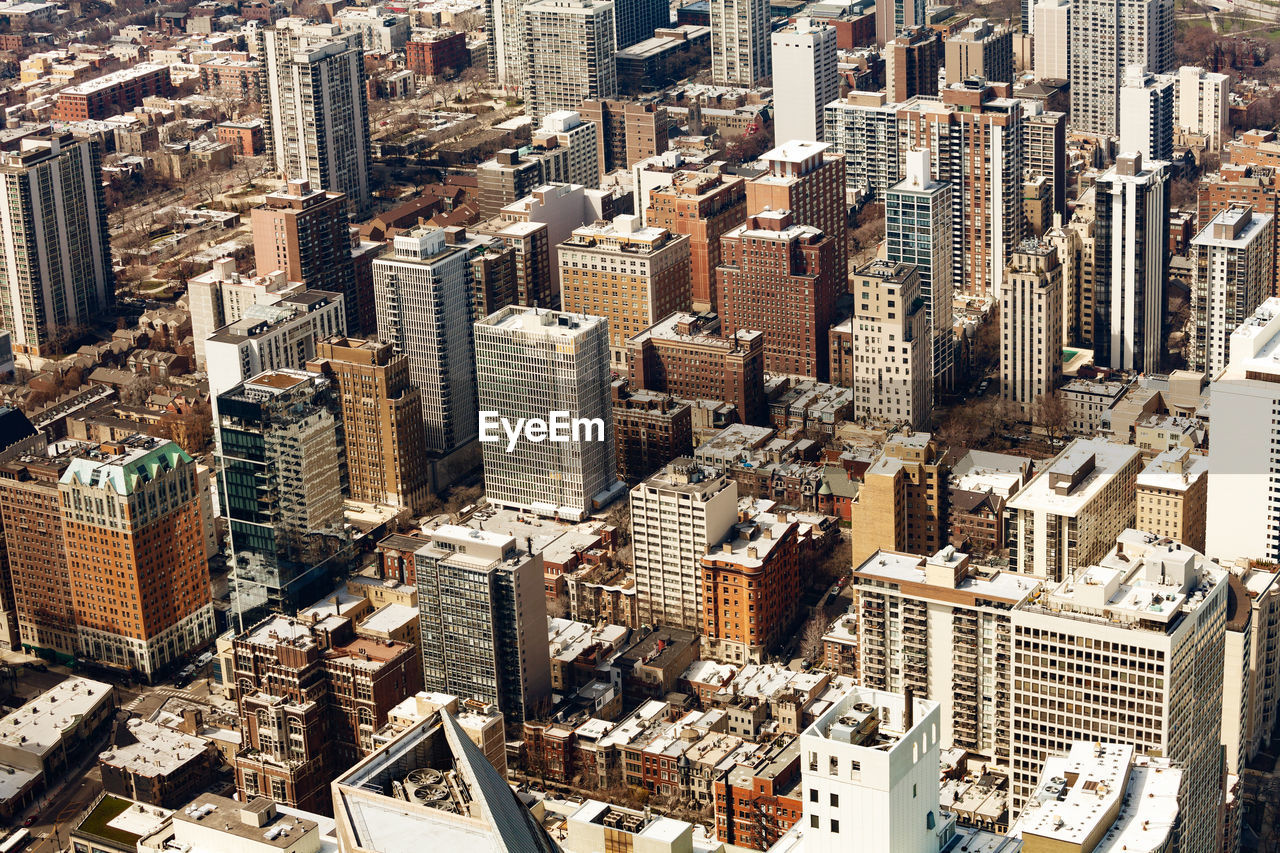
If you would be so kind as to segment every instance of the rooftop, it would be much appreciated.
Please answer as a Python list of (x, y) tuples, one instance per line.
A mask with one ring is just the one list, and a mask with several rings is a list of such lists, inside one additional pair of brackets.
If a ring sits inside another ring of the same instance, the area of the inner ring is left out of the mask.
[(0, 743), (42, 757), (62, 741), (63, 735), (111, 695), (111, 685), (79, 677), (71, 677), (32, 699), (20, 708), (0, 718)]
[(316, 821), (278, 811), (275, 803), (263, 797), (257, 797), (246, 804), (212, 794), (202, 794), (184, 809), (173, 814), (174, 828), (179, 843), (191, 843), (184, 837), (188, 826), (202, 825), (202, 831), (223, 832), (242, 840), (283, 850), (293, 847), (305, 836), (319, 833), (319, 825)]
[(165, 776), (183, 768), (193, 759), (207, 751), (208, 743), (205, 739), (187, 734), (138, 718), (128, 720), (128, 731), (137, 741), (131, 744), (116, 747), (100, 754), (99, 759), (102, 763), (126, 770), (132, 774), (147, 776)]
[(479, 328), (490, 328), (507, 332), (541, 336), (550, 339), (574, 340), (587, 331), (607, 322), (604, 318), (582, 314), (576, 314), (546, 309), (509, 306), (475, 324)]
[(1047, 466), (1037, 473), (1027, 485), (1008, 501), (1009, 509), (1043, 510), (1061, 516), (1074, 516), (1090, 503), (1121, 470), (1142, 453), (1137, 447), (1113, 443), (1102, 438), (1074, 440)]

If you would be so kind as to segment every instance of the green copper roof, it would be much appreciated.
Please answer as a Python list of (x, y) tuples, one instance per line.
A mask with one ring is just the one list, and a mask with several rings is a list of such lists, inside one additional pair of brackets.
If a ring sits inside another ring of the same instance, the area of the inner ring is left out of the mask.
[(132, 494), (138, 487), (153, 480), (161, 473), (174, 469), (181, 463), (190, 463), (194, 460), (172, 441), (157, 441), (154, 445), (146, 448), (130, 448), (120, 455), (96, 458), (81, 457), (72, 461), (60, 479), (61, 484), (70, 484), (74, 481), (86, 486), (102, 488), (110, 488), (120, 495)]

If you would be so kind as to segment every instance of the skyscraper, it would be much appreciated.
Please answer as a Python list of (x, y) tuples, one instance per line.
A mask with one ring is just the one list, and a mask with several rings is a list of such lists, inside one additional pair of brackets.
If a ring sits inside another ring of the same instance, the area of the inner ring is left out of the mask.
[(289, 281), (284, 269), (276, 269), (260, 276), (242, 276), (236, 270), (236, 260), (230, 257), (223, 257), (214, 261), (212, 268), (188, 280), (188, 306), (190, 310), (196, 367), (203, 370), (206, 366), (206, 343), (214, 331), (242, 319), (246, 310), (253, 305), (272, 305), (289, 295), (295, 295), (306, 288), (300, 281)]
[(393, 238), (391, 253), (375, 260), (373, 267), (379, 338), (389, 342), (408, 357), (410, 378), (421, 396), (426, 451), (441, 461), (436, 473), (437, 488), (444, 488), (452, 478), (446, 458), (456, 454), (466, 455), (466, 447), (476, 439), (477, 431), (474, 349), (470, 328), (471, 269), (468, 249), (459, 241), (460, 231), (423, 226)]
[(842, 191), (844, 173), (843, 158), (826, 143), (800, 140), (790, 140), (781, 143), (761, 156), (760, 160), (768, 166), (768, 172), (746, 182), (746, 214), (750, 216), (768, 211), (790, 210), (793, 224), (812, 227), (833, 238), (837, 260), (833, 272), (838, 289), (844, 290), (847, 279), (847, 241), (843, 239), (847, 210)]
[(550, 709), (551, 683), (542, 556), (521, 549), (514, 536), (452, 525), (441, 525), (430, 532), (430, 541), (413, 554), (423, 652), (424, 688), (497, 705), (508, 720), (540, 719)]
[(1095, 189), (1096, 217), (1094, 347), (1096, 363), (1118, 369), (1158, 373), (1164, 341), (1164, 286), (1168, 273), (1168, 241), (1169, 185), (1168, 162), (1145, 160), (1140, 154), (1121, 153), (1114, 167), (1097, 180)]
[(1173, 0), (1072, 0), (1069, 21), (1069, 41), (1070, 119), (1073, 130), (1115, 136), (1119, 128), (1119, 90), (1125, 68), (1133, 64), (1141, 65), (1148, 72), (1159, 74), (1172, 70), (1173, 54)]
[(711, 0), (710, 6), (712, 81), (714, 85), (752, 88), (770, 74), (770, 14), (768, 0)]
[[(827, 105), (824, 112), (824, 140), (832, 152), (843, 156), (845, 168), (845, 198), (850, 203), (870, 192), (879, 197), (901, 179), (900, 138), (907, 136), (905, 127), (900, 129), (897, 114), (903, 104), (887, 102), (885, 93), (851, 91), (847, 96)], [(885, 50), (898, 51), (899, 46), (889, 46)], [(936, 89), (936, 67), (935, 63), (934, 85), (930, 92)], [(886, 60), (886, 74), (890, 70)]]
[(836, 60), (836, 31), (834, 27), (807, 17), (800, 17), (791, 24), (772, 33), (772, 80), (775, 90), (786, 94), (775, 102), (774, 139), (820, 141), (823, 137), (823, 111), (826, 104), (837, 99), (839, 92), (839, 78)]
[(655, 29), (671, 26), (671, 10), (667, 0), (613, 0), (615, 10), (617, 51), (653, 37)]
[(216, 445), (220, 467), (219, 486), (221, 512), (228, 520), (235, 616), (242, 630), (270, 610), (291, 612), (323, 595), (330, 587), (333, 563), (328, 544), (343, 539), (343, 500), (346, 483), (344, 440), (334, 388), (329, 379), (299, 370), (279, 370), (262, 373), (217, 396)]
[(214, 616), (200, 505), (202, 486), (195, 461), (171, 441), (137, 435), (76, 454), (62, 474), (58, 487), (62, 502), (67, 561), (80, 655), (122, 668), (136, 670), (149, 679), (214, 639)]
[(630, 490), (631, 530), (633, 545), (638, 618), (646, 624), (657, 624), (698, 632), (702, 629), (703, 593), (701, 558), (722, 541), (737, 520), (738, 485), (713, 469), (707, 469), (688, 458), (677, 460)]
[(939, 34), (923, 25), (903, 29), (885, 45), (882, 52), (885, 60), (886, 96), (887, 103), (900, 103), (919, 95), (935, 96), (938, 90), (938, 72), (943, 59), (943, 44)]
[(1063, 274), (1056, 247), (1049, 243), (1029, 239), (1014, 251), (1002, 292), (1000, 309), (1001, 343), (1000, 372), (1002, 397), (1016, 405), (1023, 420), (1035, 420), (1039, 404), (1057, 388), (1062, 376)]
[(886, 257), (890, 262), (913, 264), (919, 277), (920, 295), (924, 298), (931, 339), (930, 354), (931, 372), (936, 389), (948, 387), (953, 380), (954, 360), (952, 237), (951, 223), (952, 203), (950, 184), (933, 179), (930, 170), (930, 151), (918, 150), (905, 153), (905, 178), (885, 193), (886, 227)]
[[(1036, 80), (1067, 80), (1069, 72), (1069, 46), (1070, 20), (1072, 0), (1042, 0), (1034, 5), (1033, 18), (1033, 69)], [(1023, 0), (1025, 7), (1029, 0)]]
[(608, 323), (604, 318), (511, 306), (475, 324), (476, 371), (481, 416), (513, 425), (531, 417), (549, 421), (562, 416), (571, 428), (569, 440), (534, 440), (526, 434), (511, 443), (501, 427), (492, 428), (493, 440), (481, 441), (487, 500), (494, 505), (567, 520), (580, 520), (623, 493), (625, 485), (617, 479), (612, 417)]
[(550, 113), (563, 110), (574, 111), (584, 100), (614, 97), (618, 89), (615, 59), (615, 7), (612, 0), (535, 0), (524, 5), (521, 10), (526, 46), (528, 114), (538, 123)]
[(517, 88), (528, 85), (526, 73), (527, 53), (522, 12), (526, 0), (484, 0), (485, 31), (488, 35), (487, 66), (490, 81), (497, 85)]
[(1195, 268), (1192, 304), (1194, 335), (1188, 362), (1191, 368), (1216, 376), (1227, 366), (1229, 340), (1232, 333), (1250, 318), (1271, 292), (1275, 220), (1270, 214), (1256, 212), (1248, 205), (1230, 207), (1218, 213), (1191, 242)]
[(876, 44), (883, 46), (906, 28), (926, 25), (926, 0), (875, 0)]
[(353, 213), (362, 217), (371, 206), (369, 120), (360, 32), (344, 33), (337, 24), (310, 24), (301, 19), (289, 18), (262, 32), (258, 57), (262, 66), (260, 100), (270, 123), (266, 146), (277, 170), (290, 180), (304, 180), (317, 190), (345, 193)]
[(1181, 66), (1176, 75), (1175, 123), (1178, 128), (1193, 134), (1205, 135), (1208, 151), (1218, 152), (1227, 140), (1229, 131), (1229, 117), (1228, 100), (1230, 80), (1227, 74), (1209, 72), (1196, 66)]
[(1014, 68), (1012, 44), (1012, 32), (1002, 24), (994, 25), (986, 19), (974, 18), (961, 30), (945, 40), (945, 86), (953, 86), (975, 76), (986, 83), (1012, 83), (1014, 79)]
[(93, 321), (114, 301), (114, 282), (100, 169), (100, 153), (96, 144), (65, 133), (41, 131), (9, 141), (0, 152), (0, 173), (6, 189), (0, 201), (0, 285), (5, 295), (0, 300), (0, 326), (10, 331), (15, 354), (44, 356), (63, 343), (76, 328)]
[(327, 376), (334, 385), (341, 411), (347, 458), (350, 497), (354, 500), (403, 508), (420, 513), (431, 489), (430, 471), (423, 454), (424, 439), (420, 393), (410, 380), (407, 355), (395, 352), (391, 343), (333, 338), (317, 344), (315, 357), (307, 362), (307, 370)]
[(1156, 75), (1148, 73), (1138, 64), (1127, 66), (1119, 93), (1119, 152), (1139, 152), (1145, 159), (1169, 161), (1173, 156), (1174, 100), (1175, 78), (1168, 75)]

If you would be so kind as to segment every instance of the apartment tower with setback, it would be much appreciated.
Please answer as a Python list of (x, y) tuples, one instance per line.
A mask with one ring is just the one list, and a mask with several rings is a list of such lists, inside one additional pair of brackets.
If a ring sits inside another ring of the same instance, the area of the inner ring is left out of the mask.
[(1188, 361), (1191, 368), (1216, 376), (1227, 366), (1229, 340), (1233, 332), (1253, 315), (1258, 306), (1269, 296), (1273, 277), (1274, 218), (1271, 214), (1255, 212), (1249, 204), (1230, 207), (1216, 214), (1192, 241), (1192, 254), (1195, 264), (1192, 304), (1194, 335)]
[(501, 426), (492, 427), (493, 440), (481, 441), (487, 499), (492, 505), (578, 522), (624, 493), (625, 485), (617, 478), (612, 413), (608, 322), (600, 317), (510, 306), (475, 324), (476, 371), (481, 415), (494, 421), (505, 419), (511, 425), (528, 418), (552, 419), (554, 413), (564, 413), (572, 427), (568, 441), (517, 439), (511, 448)]
[(1133, 152), (1119, 155), (1116, 165), (1095, 182), (1095, 231), (1094, 344), (1096, 364), (1114, 369), (1158, 373), (1163, 346), (1165, 298), (1164, 285), (1168, 275), (1169, 163), (1148, 160)]
[(1049, 243), (1030, 239), (1016, 250), (1007, 272), (1000, 307), (1001, 343), (1000, 372), (1002, 397), (1016, 406), (1021, 418), (1028, 421), (1037, 421), (1039, 405), (1056, 391), (1062, 377), (1063, 277), (1056, 247)]
[(952, 211), (951, 184), (933, 179), (930, 169), (931, 154), (927, 149), (905, 152), (905, 178), (888, 190), (884, 197), (886, 216), (886, 258), (892, 262), (910, 264), (916, 268), (931, 336), (930, 359), (935, 390), (947, 387), (954, 381), (954, 359), (952, 237), (951, 223)]
[(95, 321), (114, 300), (114, 284), (98, 145), (63, 132), (39, 131), (4, 144), (0, 152), (0, 174), (6, 190), (0, 200), (0, 250), (3, 254), (0, 278), (5, 297), (0, 300), (0, 326), (9, 331), (14, 354), (43, 356), (62, 344), (73, 328)]
[(771, 73), (770, 56), (770, 8), (768, 0), (710, 0), (711, 52), (712, 81), (714, 85), (745, 88), (754, 88)]
[(1119, 130), (1119, 89), (1127, 67), (1135, 64), (1156, 75), (1172, 71), (1173, 55), (1173, 0), (1072, 0), (1069, 21), (1069, 39), (1070, 120), (1073, 131), (1115, 136)]
[[(939, 71), (943, 58), (943, 43), (939, 34), (923, 25), (903, 29), (883, 47), (886, 80), (885, 93), (887, 102), (891, 104), (901, 103), (919, 95), (933, 96), (937, 94)], [(825, 103), (831, 103), (836, 98), (830, 98)]]
[(290, 180), (307, 181), (315, 190), (344, 193), (353, 214), (364, 216), (371, 206), (370, 181), (371, 160), (368, 109), (361, 33), (343, 33), (338, 24), (311, 24), (302, 19), (288, 18), (261, 32), (258, 59), (262, 67), (259, 98), (269, 122), (266, 147), (277, 171)]
[(687, 457), (673, 462), (632, 489), (630, 493), (631, 527), (634, 555), (637, 616), (641, 622), (701, 632), (703, 611), (702, 558), (723, 540), (738, 519), (738, 485), (714, 469), (703, 467)]
[(519, 723), (527, 719), (539, 719), (550, 710), (551, 683), (542, 556), (522, 549), (514, 536), (453, 525), (443, 525), (428, 533), (429, 541), (414, 553), (425, 689), (498, 706), (507, 720)]
[(952, 86), (974, 77), (988, 83), (1012, 83), (1014, 79), (1014, 66), (1012, 44), (1012, 32), (1006, 27), (981, 18), (974, 18), (961, 30), (946, 39), (944, 48), (945, 86)]
[(62, 501), (67, 563), (81, 657), (140, 672), (149, 681), (213, 639), (215, 628), (201, 507), (202, 484), (195, 461), (171, 441), (139, 435), (77, 454), (64, 471), (58, 485)]
[(528, 113), (536, 123), (555, 111), (575, 111), (583, 101), (614, 97), (618, 90), (615, 54), (615, 4), (610, 0), (535, 0), (524, 5), (521, 11), (524, 30)]
[(746, 200), (744, 179), (738, 176), (698, 171), (679, 170), (673, 173), (669, 186), (652, 189), (648, 195), (648, 206), (644, 213), (646, 225), (665, 229), (673, 233), (687, 235), (689, 239), (691, 292), (692, 310), (700, 312), (718, 312), (716, 270), (721, 260), (721, 236), (745, 220)]
[(769, 171), (746, 182), (746, 215), (751, 216), (767, 211), (790, 210), (794, 224), (814, 227), (833, 239), (836, 251), (835, 280), (841, 291), (845, 289), (847, 278), (847, 243), (843, 237), (847, 210), (843, 195), (844, 173), (844, 158), (825, 143), (800, 140), (785, 141), (759, 158)]
[(1172, 159), (1175, 100), (1175, 78), (1170, 75), (1157, 75), (1146, 72), (1142, 66), (1134, 64), (1127, 67), (1119, 93), (1119, 135), (1118, 150), (1122, 152), (1137, 152), (1148, 160), (1168, 161)]
[(373, 261), (373, 274), (379, 336), (408, 357), (410, 378), (421, 397), (426, 452), (436, 461), (436, 488), (444, 488), (454, 479), (474, 451), (470, 447), (478, 433), (474, 354), (470, 308), (472, 269), (467, 245), (459, 239), (461, 231), (422, 226), (392, 238), (392, 251)]
[(772, 33), (773, 88), (786, 95), (775, 102), (774, 139), (820, 141), (823, 137), (823, 111), (826, 104), (839, 97), (839, 75), (837, 71), (837, 36), (835, 27), (808, 17), (800, 17), (790, 24)]

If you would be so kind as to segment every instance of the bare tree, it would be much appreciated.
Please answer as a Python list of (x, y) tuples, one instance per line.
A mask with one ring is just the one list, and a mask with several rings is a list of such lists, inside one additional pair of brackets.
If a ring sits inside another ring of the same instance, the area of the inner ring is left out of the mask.
[(1070, 412), (1065, 400), (1057, 390), (1042, 395), (1036, 402), (1033, 414), (1034, 422), (1045, 431), (1046, 435), (1052, 440), (1059, 438), (1065, 435), (1070, 423)]

